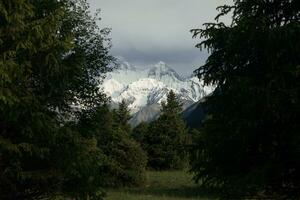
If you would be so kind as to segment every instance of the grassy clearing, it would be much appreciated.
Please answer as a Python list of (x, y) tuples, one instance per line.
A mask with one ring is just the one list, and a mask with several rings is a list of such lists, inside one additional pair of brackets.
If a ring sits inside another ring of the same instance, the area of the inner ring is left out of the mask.
[(183, 171), (168, 171), (158, 172), (149, 171), (147, 174), (147, 183), (143, 187), (133, 188), (112, 189), (108, 191), (106, 200), (206, 200), (217, 199), (215, 195), (212, 195), (202, 190), (191, 180), (191, 176), (187, 173)]

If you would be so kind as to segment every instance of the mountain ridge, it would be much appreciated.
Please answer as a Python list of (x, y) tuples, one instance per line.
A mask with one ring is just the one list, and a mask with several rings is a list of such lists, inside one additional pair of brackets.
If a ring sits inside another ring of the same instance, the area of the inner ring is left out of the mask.
[(128, 104), (133, 117), (131, 121), (133, 126), (134, 126), (143, 121), (150, 121), (159, 114), (160, 110), (158, 106), (162, 101), (166, 101), (167, 94), (171, 90), (173, 90), (183, 104), (185, 108), (201, 99), (213, 91), (213, 86), (203, 86), (203, 81), (201, 81), (195, 77), (191, 77), (185, 78), (181, 76), (173, 69), (165, 63), (161, 61), (159, 63), (149, 66), (145, 69), (140, 69), (132, 65), (128, 62), (124, 60), (121, 60), (119, 65), (120, 67), (109, 73), (103, 83), (102, 87), (104, 92), (111, 97), (111, 101), (115, 104), (125, 100)]

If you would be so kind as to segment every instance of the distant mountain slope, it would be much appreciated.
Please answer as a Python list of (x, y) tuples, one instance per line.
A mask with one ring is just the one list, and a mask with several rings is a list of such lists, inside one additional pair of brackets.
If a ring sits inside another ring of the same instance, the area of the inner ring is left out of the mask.
[(114, 71), (109, 73), (102, 86), (105, 93), (110, 96), (113, 104), (121, 102), (123, 99), (127, 101), (133, 117), (130, 122), (135, 126), (143, 121), (151, 121), (159, 114), (161, 102), (166, 100), (166, 96), (170, 90), (173, 90), (178, 96), (183, 103), (185, 108), (196, 102), (213, 91), (213, 87), (203, 87), (201, 82), (195, 77), (183, 78), (174, 70), (163, 62), (160, 62), (143, 70), (137, 68), (124, 60), (120, 62), (120, 67)]
[(201, 101), (200, 101), (193, 104), (182, 112), (182, 116), (185, 121), (188, 128), (197, 128), (201, 127), (203, 119), (205, 118), (205, 112), (206, 114), (205, 108), (201, 105)]
[(134, 114), (131, 120), (130, 119), (130, 124), (134, 127), (138, 125), (139, 123), (144, 122), (149, 122), (154, 120), (159, 116), (161, 108), (160, 104), (153, 104), (146, 106), (142, 108), (141, 109), (141, 110)]

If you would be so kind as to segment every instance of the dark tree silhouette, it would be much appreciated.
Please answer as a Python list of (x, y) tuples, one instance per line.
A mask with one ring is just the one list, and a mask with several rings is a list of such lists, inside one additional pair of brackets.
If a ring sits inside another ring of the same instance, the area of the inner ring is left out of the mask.
[[(181, 116), (182, 105), (181, 104), (173, 91), (170, 91), (167, 97), (167, 102), (162, 102), (162, 112), (159, 118), (148, 125), (146, 135), (140, 136), (142, 141), (142, 145), (148, 154), (148, 166), (155, 169), (181, 169), (185, 166), (186, 160), (184, 148), (187, 130), (186, 129), (185, 124)], [(139, 127), (134, 131), (138, 131), (140, 127)]]
[(57, 195), (78, 199), (85, 198), (94, 199), (101, 198), (102, 193), (100, 188), (102, 180), (100, 170), (105, 156), (101, 149), (97, 148), (97, 143), (95, 139), (81, 133), (75, 125), (81, 112), (88, 107), (94, 108), (106, 102), (106, 98), (101, 92), (98, 87), (105, 73), (110, 70), (110, 65), (115, 59), (109, 55), (109, 40), (107, 36), (109, 30), (99, 28), (96, 24), (97, 17), (90, 17), (88, 10), (88, 6), (84, 0), (56, 0), (34, 1), (2, 0), (0, 4), (0, 192), (0, 199), (46, 199)]
[(279, 198), (294, 198), (299, 197), (300, 185), (300, 125), (299, 121), (300, 117), (300, 75), (299, 71), (300, 61), (300, 2), (296, 0), (235, 0), (233, 6), (223, 6), (219, 8), (220, 14), (217, 19), (222, 15), (233, 14), (232, 24), (228, 26), (222, 23), (207, 23), (205, 29), (198, 29), (192, 30), (194, 37), (206, 38), (197, 47), (208, 48), (211, 53), (205, 65), (199, 68), (196, 72), (201, 80), (203, 78), (206, 84), (214, 84), (217, 88), (213, 95), (207, 98), (205, 105), (208, 110), (206, 119), (195, 143), (194, 150), (191, 162), (192, 166), (191, 171), (195, 173), (195, 179), (206, 185), (222, 187), (230, 195), (255, 195), (259, 194), (268, 195), (279, 195)]

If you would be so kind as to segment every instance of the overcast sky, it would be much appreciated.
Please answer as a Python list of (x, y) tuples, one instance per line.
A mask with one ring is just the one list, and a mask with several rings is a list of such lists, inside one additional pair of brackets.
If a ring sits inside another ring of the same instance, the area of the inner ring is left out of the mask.
[[(202, 24), (206, 22), (213, 22), (214, 18), (217, 14), (216, 7), (225, 4), (232, 4), (232, 0), (87, 0), (90, 4), (92, 13), (97, 9), (101, 9), (101, 14), (102, 20), (100, 23), (100, 27), (108, 27), (112, 29), (111, 35), (113, 46), (111, 53), (116, 56), (121, 56), (131, 63), (142, 67), (162, 61), (166, 62), (170, 66), (183, 75), (187, 75), (192, 73), (192, 71), (204, 63), (208, 55), (206, 51), (201, 52), (193, 46), (199, 42), (199, 39), (193, 39), (189, 29), (202, 27)], [(222, 19), (228, 22), (230, 17)]]

